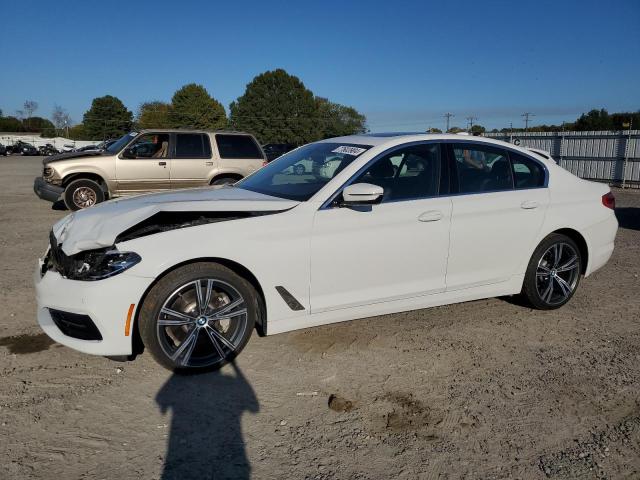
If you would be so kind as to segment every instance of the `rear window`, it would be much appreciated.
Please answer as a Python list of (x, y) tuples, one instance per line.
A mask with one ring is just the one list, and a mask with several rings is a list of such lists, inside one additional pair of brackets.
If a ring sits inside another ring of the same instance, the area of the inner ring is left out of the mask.
[(234, 135), (216, 134), (216, 141), (220, 157), (224, 159), (263, 159), (263, 154), (255, 141), (252, 137), (244, 135)]
[(175, 158), (211, 158), (211, 149), (208, 135), (200, 134), (176, 134), (176, 147)]

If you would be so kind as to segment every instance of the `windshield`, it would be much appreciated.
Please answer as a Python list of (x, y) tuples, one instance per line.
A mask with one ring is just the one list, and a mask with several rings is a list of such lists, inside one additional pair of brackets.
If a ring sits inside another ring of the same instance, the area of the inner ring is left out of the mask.
[(130, 141), (138, 134), (136, 132), (132, 132), (124, 135), (117, 140), (106, 148), (106, 151), (113, 153), (117, 153)]
[(265, 166), (249, 177), (235, 184), (236, 187), (268, 195), (299, 201), (305, 201), (309, 199), (356, 158), (372, 146), (363, 145), (336, 143), (322, 143), (309, 144), (282, 156)]

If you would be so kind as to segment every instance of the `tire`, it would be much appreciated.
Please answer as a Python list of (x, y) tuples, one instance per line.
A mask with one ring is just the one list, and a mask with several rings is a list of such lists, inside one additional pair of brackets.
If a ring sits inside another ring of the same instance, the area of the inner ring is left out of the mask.
[(231, 177), (225, 176), (226, 177), (221, 177), (217, 178), (211, 182), (212, 187), (213, 186), (222, 186), (231, 184), (235, 183), (240, 180), (239, 179), (235, 177)]
[(525, 301), (534, 308), (542, 310), (550, 310), (559, 308), (565, 304), (571, 299), (578, 287), (582, 270), (582, 258), (577, 244), (570, 238), (561, 234), (549, 234), (538, 246), (534, 252), (527, 268), (521, 294)]
[[(223, 265), (212, 263), (195, 263), (180, 267), (162, 278), (149, 292), (144, 301), (139, 314), (139, 333), (145, 346), (159, 364), (172, 371), (183, 373), (194, 373), (217, 370), (235, 358), (246, 345), (261, 314), (259, 295), (248, 281)], [(200, 300), (196, 289), (201, 291)], [(221, 318), (215, 320), (216, 313)]]
[(105, 195), (100, 185), (95, 181), (87, 179), (79, 179), (73, 181), (67, 185), (63, 194), (64, 202), (68, 209), (74, 211), (90, 207), (105, 200)]

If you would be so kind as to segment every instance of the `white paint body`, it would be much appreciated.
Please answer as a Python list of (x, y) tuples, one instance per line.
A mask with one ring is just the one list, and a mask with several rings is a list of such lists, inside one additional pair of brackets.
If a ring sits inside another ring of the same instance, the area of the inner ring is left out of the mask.
[[(137, 252), (143, 260), (129, 270), (108, 279), (90, 282), (70, 280), (53, 271), (35, 273), (39, 324), (54, 341), (88, 353), (104, 355), (131, 355), (132, 339), (124, 334), (128, 308), (133, 303), (137, 313), (143, 296), (160, 275), (180, 264), (202, 259), (222, 259), (240, 264), (254, 275), (263, 291), (266, 308), (267, 335), (348, 320), (478, 299), (520, 293), (528, 261), (537, 245), (549, 234), (560, 229), (573, 229), (584, 238), (588, 251), (586, 277), (605, 264), (612, 253), (618, 223), (612, 210), (602, 206), (601, 196), (610, 190), (607, 186), (581, 180), (545, 158), (535, 156), (526, 149), (486, 138), (468, 137), (464, 141), (496, 145), (534, 158), (548, 169), (548, 186), (541, 188), (409, 200), (373, 205), (369, 212), (345, 208), (322, 208), (366, 163), (387, 150), (409, 142), (461, 140), (459, 136), (432, 134), (389, 137), (353, 136), (329, 141), (374, 146), (355, 160), (306, 202), (286, 200), (235, 188), (215, 190), (197, 189), (135, 197), (107, 202), (67, 217), (54, 226), (54, 234), (67, 254), (113, 244), (118, 234), (158, 211), (238, 211), (283, 210), (279, 213), (191, 227), (155, 234), (116, 244), (118, 250)], [(63, 335), (50, 318), (48, 308), (89, 315), (103, 335), (102, 341), (83, 341)], [(274, 287), (283, 285), (303, 306), (305, 310), (292, 311)]]

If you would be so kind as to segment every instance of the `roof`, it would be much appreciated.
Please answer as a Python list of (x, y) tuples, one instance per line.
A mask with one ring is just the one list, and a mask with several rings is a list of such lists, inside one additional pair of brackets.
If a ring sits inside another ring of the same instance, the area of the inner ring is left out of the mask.
[(504, 142), (480, 136), (453, 134), (427, 133), (418, 132), (388, 132), (384, 133), (378, 133), (354, 135), (332, 138), (324, 140), (321, 142), (336, 143), (347, 143), (373, 146), (377, 146), (387, 144), (395, 144), (410, 141), (437, 140), (477, 141), (485, 143), (504, 145)]
[(454, 134), (422, 133), (418, 133), (396, 132), (398, 133), (365, 134), (339, 137), (322, 140), (322, 142), (351, 144), (383, 148), (396, 146), (404, 143), (429, 140), (452, 141), (489, 144), (503, 148), (507, 147), (512, 150), (517, 150), (526, 154), (535, 153), (539, 159), (544, 159), (547, 165), (556, 164), (553, 160), (537, 153), (534, 149), (516, 145), (503, 141), (481, 136)]
[(235, 134), (250, 135), (249, 133), (240, 131), (228, 130), (221, 129), (221, 130), (196, 129), (182, 128), (155, 128), (153, 129), (142, 129), (136, 132), (139, 133), (173, 133), (177, 132), (182, 133), (214, 133)]

